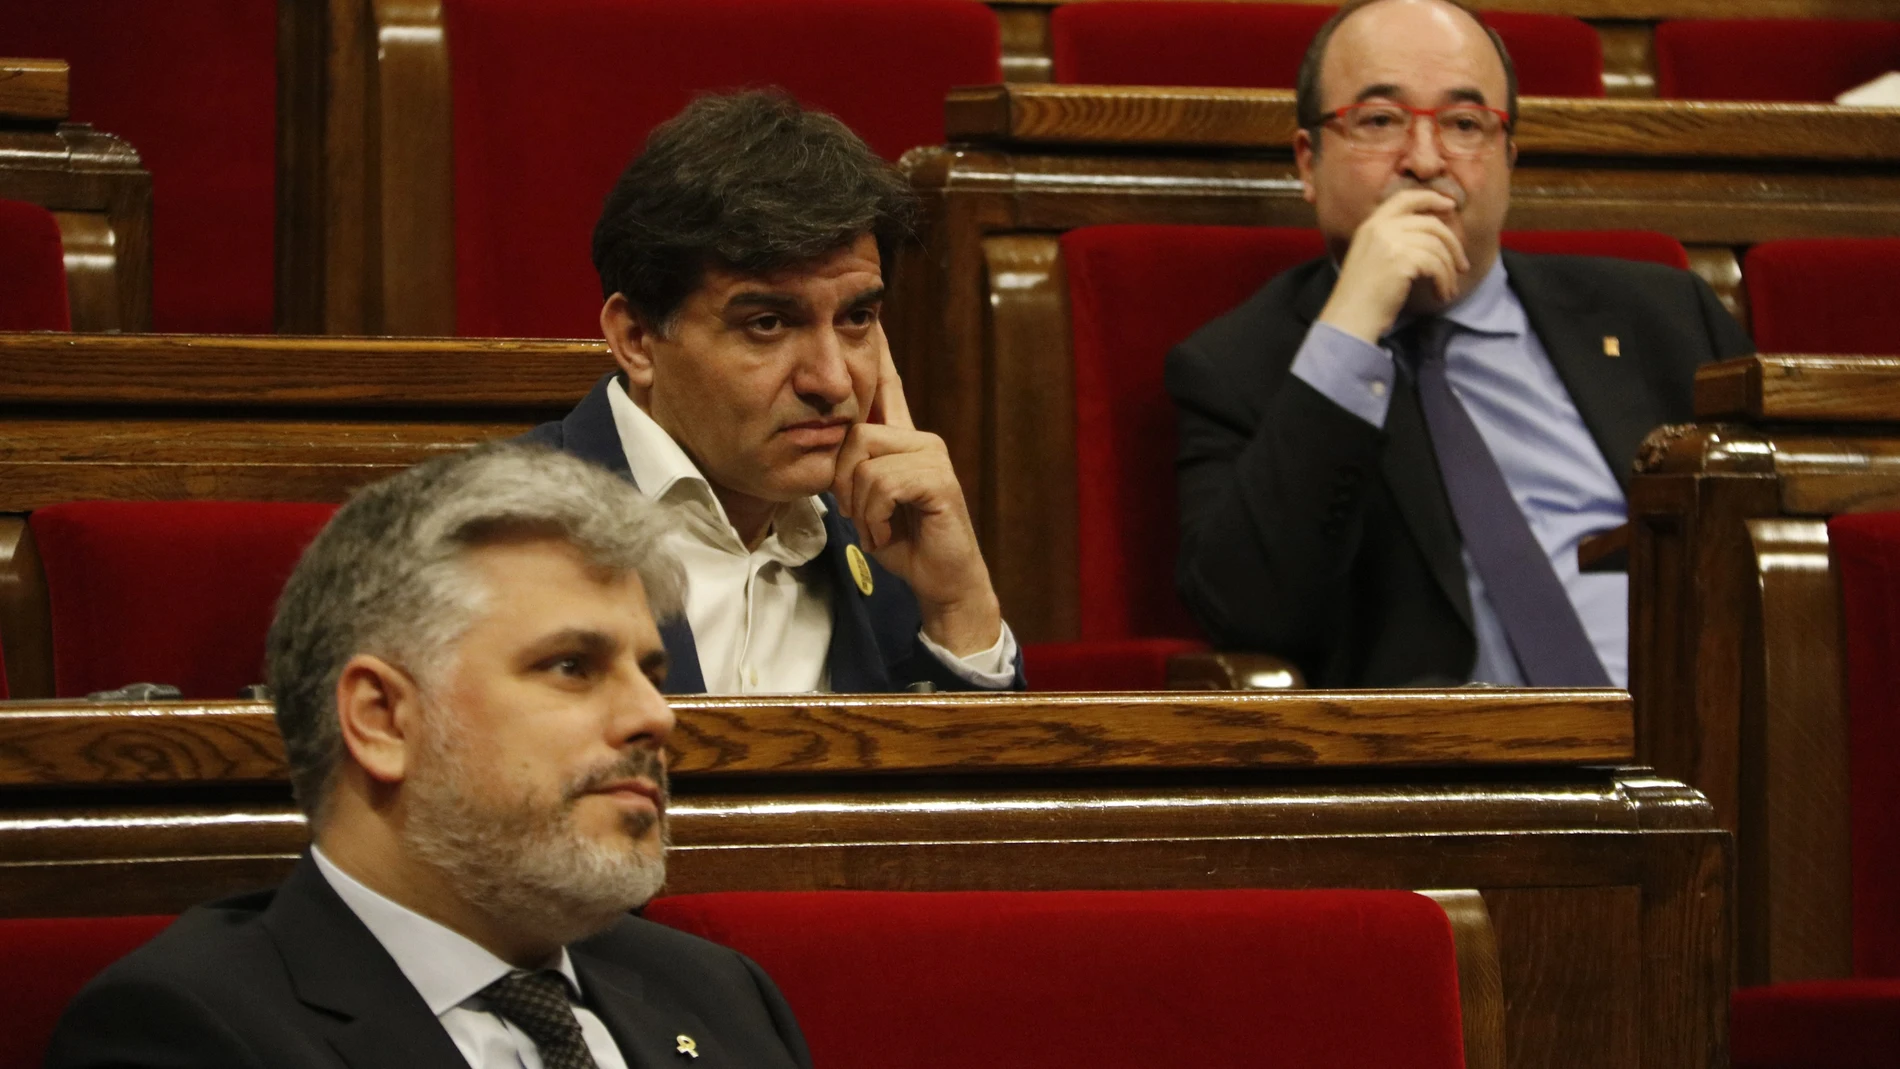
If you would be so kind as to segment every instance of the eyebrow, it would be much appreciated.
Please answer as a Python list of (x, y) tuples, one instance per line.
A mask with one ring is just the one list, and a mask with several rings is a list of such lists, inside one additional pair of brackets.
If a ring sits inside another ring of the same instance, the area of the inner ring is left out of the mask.
[(619, 642), (607, 633), (595, 629), (577, 628), (567, 628), (547, 635), (531, 644), (529, 648), (529, 660), (536, 661), (564, 648), (577, 648), (585, 655), (591, 658), (608, 658), (619, 649)]
[(663, 648), (649, 652), (639, 659), (639, 667), (641, 671), (658, 685), (666, 678), (670, 665), (670, 660)]
[[(1445, 91), (1443, 95), (1445, 99), (1455, 103), (1476, 103), (1482, 105), (1487, 103), (1487, 98), (1482, 91), (1474, 87), (1461, 87)], [(1354, 103), (1362, 103), (1374, 97), (1399, 97), (1403, 91), (1396, 84), (1382, 83), (1366, 87), (1361, 90), (1354, 99)]]
[(845, 304), (847, 310), (852, 310), (881, 302), (886, 298), (886, 287), (880, 284), (872, 287), (862, 292)]
[(743, 291), (731, 297), (727, 302), (724, 309), (726, 313), (742, 310), (764, 310), (785, 313), (797, 312), (804, 306), (799, 299), (789, 294), (757, 291)]

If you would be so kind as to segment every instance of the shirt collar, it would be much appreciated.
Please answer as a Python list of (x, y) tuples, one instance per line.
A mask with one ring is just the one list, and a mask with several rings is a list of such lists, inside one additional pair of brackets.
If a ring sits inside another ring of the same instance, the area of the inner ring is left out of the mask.
[(827, 510), (820, 496), (812, 496), (785, 503), (775, 512), (769, 534), (756, 551), (746, 550), (706, 478), (683, 449), (649, 414), (631, 399), (618, 376), (608, 385), (608, 401), (635, 486), (653, 500), (682, 505), (699, 529), (694, 533), (703, 541), (742, 556), (755, 551), (792, 568), (806, 563), (821, 553), (828, 539), (822, 519)]
[[(313, 860), (329, 885), (378, 940), (437, 1017), (459, 1005), (516, 968), (463, 935), (372, 890), (335, 865), (319, 848), (312, 847)], [(554, 966), (567, 980), (571, 996), (578, 995), (579, 981), (565, 947)]]
[(1509, 286), (1507, 269), (1500, 254), (1485, 276), (1467, 295), (1441, 313), (1441, 317), (1455, 324), (1464, 331), (1501, 336), (1517, 336), (1528, 332), (1528, 321), (1522, 306)]

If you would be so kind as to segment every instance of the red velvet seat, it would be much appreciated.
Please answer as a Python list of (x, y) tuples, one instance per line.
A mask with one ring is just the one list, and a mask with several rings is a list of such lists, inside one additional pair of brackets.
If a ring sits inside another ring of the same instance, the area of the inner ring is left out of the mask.
[(70, 330), (70, 318), (61, 235), (52, 213), (39, 205), (0, 199), (0, 331)]
[(137, 149), (153, 181), (153, 328), (160, 331), (211, 333), (268, 333), (273, 329), (277, 51), (277, 5), (257, 0), (167, 0), (160, 4), (115, 0), (0, 3), (0, 39), (8, 55), (62, 58), (71, 65), (71, 117), (122, 137)]
[(1783, 984), (1738, 991), (1733, 1001), (1731, 1047), (1735, 1069), (1868, 1069), (1900, 1065), (1900, 513), (1838, 515), (1829, 522), (1829, 536), (1841, 586), (1847, 682), (1853, 961), (1853, 978)]
[(457, 331), (465, 335), (589, 337), (598, 333), (599, 284), (589, 261), (590, 237), (602, 200), (652, 128), (701, 92), (771, 85), (785, 87), (806, 104), (837, 114), (881, 154), (893, 160), (913, 146), (944, 141), (943, 101), (950, 87), (1000, 81), (1000, 37), (995, 15), (978, 0), (494, 0), (447, 0), (444, 9), (453, 85)]
[(96, 918), (0, 918), (0, 1007), (0, 1069), (40, 1069), (51, 1032), (69, 1001), (100, 971), (153, 937), (175, 919), (168, 916), (131, 916)]
[(1861, 21), (1810, 19), (1664, 20), (1654, 31), (1658, 96), (1675, 99), (1830, 102), (1843, 92), (1900, 67), (1900, 21)]
[[(1335, 9), (1308, 5), (1156, 0), (1105, 0), (1093, 3), (1060, 5), (1052, 13), (1050, 26), (1054, 81), (1074, 84), (1292, 88), (1308, 42)], [(1550, 14), (1486, 13), (1483, 17), (1499, 34), (1514, 58), (1522, 94), (1585, 97), (1603, 96), (1601, 42), (1593, 29), (1578, 18)]]
[(1896, 308), (1895, 294), (1900, 293), (1900, 238), (1848, 239), (1797, 239), (1768, 242), (1750, 249), (1745, 258), (1743, 275), (1748, 289), (1754, 340), (1762, 352), (1784, 352), (1900, 355), (1900, 308)]
[(659, 899), (646, 916), (738, 949), (759, 963), (784, 992), (810, 1044), (814, 1064), (834, 1069), (961, 1069), (981, 1065), (1034, 1066), (1043, 1069), (1149, 1069), (1154, 1066), (1447, 1069), (1464, 1066), (1454, 947), (1448, 922), (1434, 901), (1407, 891), (877, 892), (709, 894)]
[(45, 507), (28, 519), (42, 559), (51, 605), (56, 695), (74, 697), (135, 682), (170, 683), (192, 699), (234, 699), (242, 686), (264, 681), (263, 643), (281, 588), (302, 551), (336, 508), (325, 504), (186, 501), (182, 502), (80, 502)]

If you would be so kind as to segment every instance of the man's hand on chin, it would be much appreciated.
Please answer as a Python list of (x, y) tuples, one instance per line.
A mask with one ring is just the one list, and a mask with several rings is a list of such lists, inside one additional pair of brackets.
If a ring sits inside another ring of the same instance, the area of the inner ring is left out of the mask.
[(1444, 219), (1458, 207), (1452, 198), (1428, 189), (1407, 189), (1387, 198), (1355, 231), (1331, 296), (1317, 320), (1374, 345), (1391, 327), (1413, 296), (1415, 283), (1435, 300), (1431, 303), (1442, 308), (1457, 299), (1461, 278), (1472, 266), (1461, 243)]
[(844, 515), (852, 521), (865, 548), (888, 570), (908, 581), (919, 601), (926, 636), (955, 655), (965, 656), (991, 648), (1002, 635), (1002, 616), (959, 483), (941, 437), (915, 429), (887, 343), (881, 345), (879, 380), (869, 419), (852, 427), (838, 455), (837, 474), (832, 490)]

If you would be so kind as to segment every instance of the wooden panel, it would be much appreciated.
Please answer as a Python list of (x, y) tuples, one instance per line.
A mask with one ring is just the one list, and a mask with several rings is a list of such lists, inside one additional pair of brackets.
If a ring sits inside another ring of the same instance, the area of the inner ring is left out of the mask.
[[(1484, 897), (1500, 939), (1500, 967), (1506, 992), (1505, 1030), (1512, 1043), (1508, 1058), (1514, 1066), (1567, 1064), (1600, 1066), (1604, 1069), (1641, 1064), (1638, 1022), (1620, 1009), (1637, 1003), (1640, 975), (1626, 968), (1640, 947), (1640, 888), (1631, 885), (1587, 889), (1529, 888), (1487, 890)], [(1572, 948), (1566, 961), (1552, 961), (1548, 950), (1557, 944)]]
[(1458, 957), (1458, 976), (1466, 1069), (1503, 1069), (1504, 1063), (1504, 1004), (1496, 935), (1481, 893), (1469, 890), (1421, 891), (1438, 902), (1452, 924)]
[[(1523, 97), (1515, 140), (1524, 155), (1890, 162), (1900, 159), (1900, 109), (1850, 108), (1828, 105)], [(949, 138), (986, 144), (1285, 149), (1298, 129), (1291, 90), (1005, 85), (952, 91), (945, 107)]]
[(24, 515), (0, 515), (0, 638), (3, 642), (8, 695), (14, 700), (50, 697), (54, 694), (53, 659), (50, 631), (50, 607), (42, 564)]
[(376, 118), (376, 185), (378, 234), (372, 252), (379, 256), (380, 288), (367, 332), (412, 336), (455, 334), (456, 312), (452, 127), (448, 59), (440, 0), (373, 0), (377, 58), (372, 110)]
[(1844, 655), (1838, 579), (1832, 569), (1826, 524), (1817, 520), (1753, 520), (1747, 524), (1758, 579), (1751, 614), (1742, 716), (1742, 821), (1737, 846), (1740, 944), (1738, 956), (1744, 974), (1772, 983), (1840, 977), (1852, 974), (1850, 833), (1849, 826), (1848, 721), (1844, 691)]
[[(75, 263), (82, 269), (70, 285), (76, 329), (150, 329), (152, 184), (135, 150), (121, 139), (80, 124), (65, 123), (54, 127), (0, 128), (0, 197), (38, 204), (50, 210), (61, 221), (70, 273)], [(105, 276), (116, 291), (116, 310), (108, 316), (94, 307)], [(106, 233), (99, 231), (98, 219), (103, 219)]]
[(0, 58), (0, 121), (59, 121), (69, 116), (69, 66), (65, 60)]
[(1872, 356), (1765, 355), (1724, 362), (1698, 372), (1694, 405), (1699, 420), (1735, 419), (1753, 423), (1814, 422), (1843, 423), (1900, 423), (1900, 358)]
[[(1441, 692), (1218, 694), (839, 696), (820, 704), (778, 704), (754, 699), (708, 698), (673, 703), (680, 717), (671, 766), (678, 775), (806, 775), (850, 773), (925, 773), (961, 769), (1037, 771), (1086, 769), (1185, 770), (1333, 767), (1422, 767), (1605, 764), (1627, 761), (1633, 749), (1631, 708), (1620, 692), (1486, 691)], [(281, 748), (267, 705), (248, 703), (77, 706), (49, 703), (0, 711), (0, 787), (76, 781), (109, 784), (279, 781), (284, 778)]]
[(1635, 21), (1602, 21), (1594, 24), (1599, 40), (1603, 58), (1603, 83), (1606, 97), (1621, 99), (1648, 99), (1657, 97), (1656, 90), (1653, 25)]
[(583, 341), (253, 337), (182, 335), (91, 337), (0, 333), (0, 405), (240, 405), (248, 409), (325, 405), (370, 408), (539, 408), (563, 413), (614, 366), (602, 343)]

